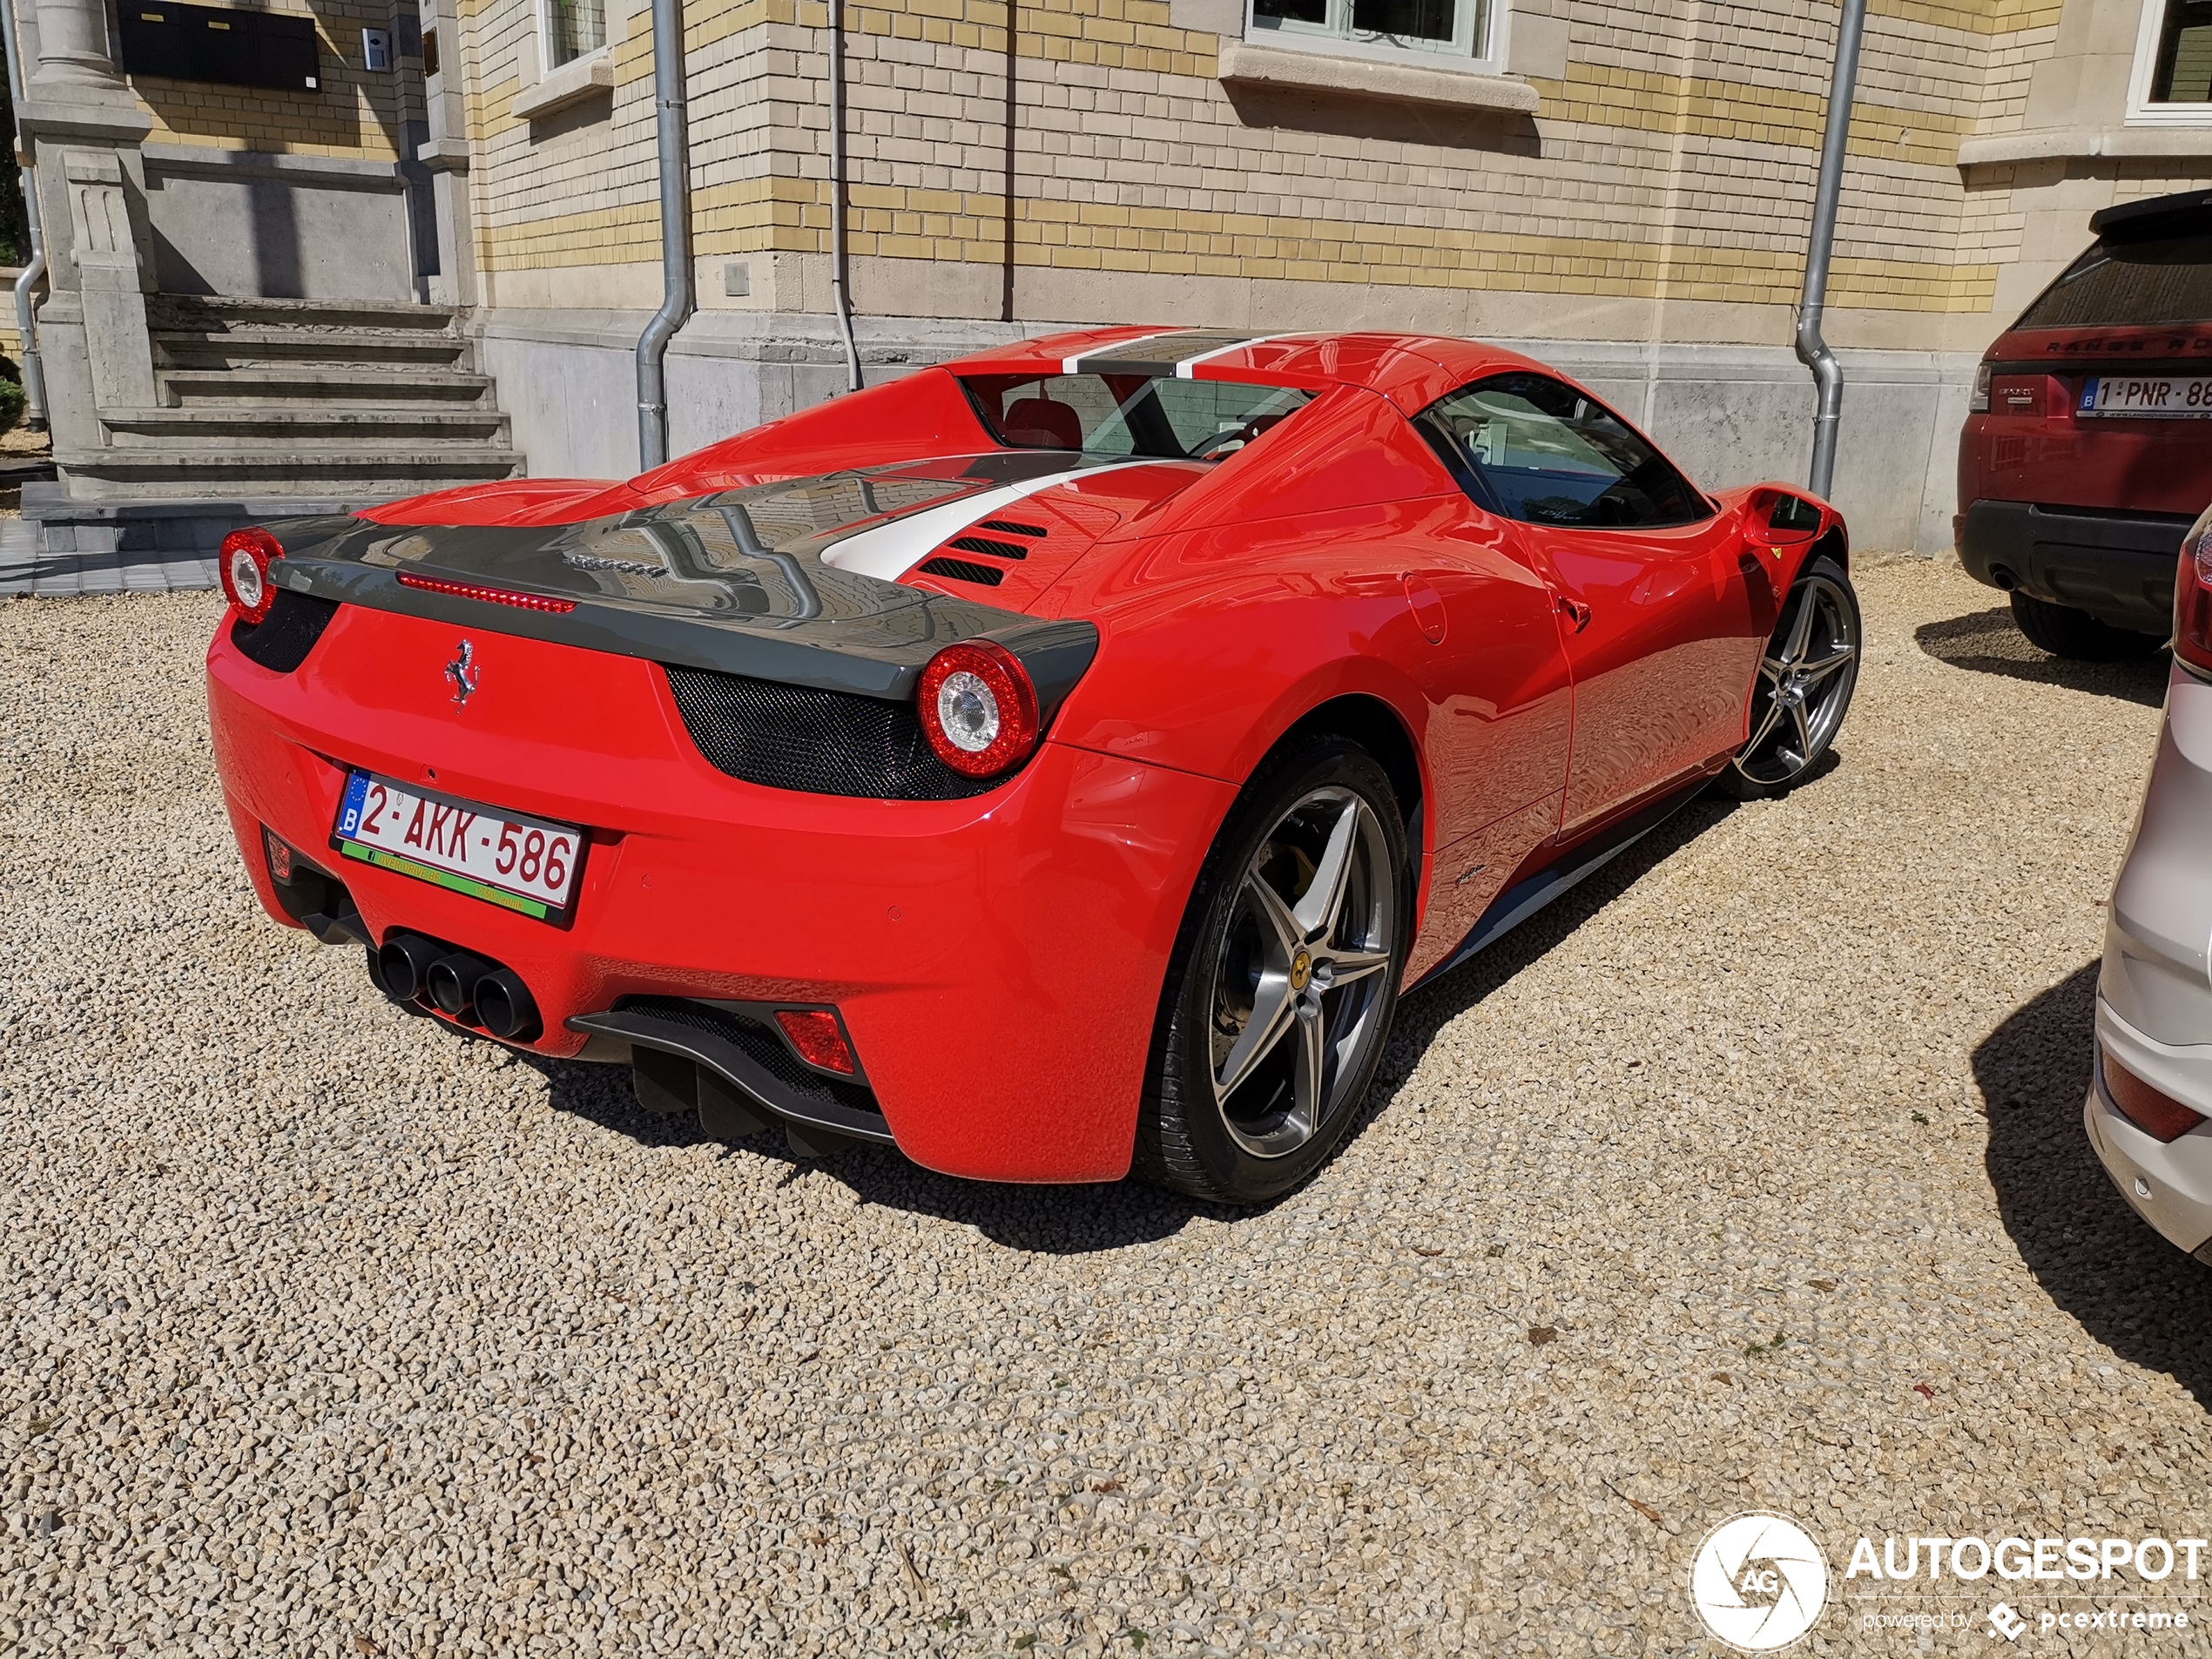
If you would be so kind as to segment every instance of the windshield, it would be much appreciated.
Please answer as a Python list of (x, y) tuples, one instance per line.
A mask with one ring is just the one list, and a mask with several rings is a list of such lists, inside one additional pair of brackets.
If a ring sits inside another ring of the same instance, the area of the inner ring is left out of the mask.
[(2161, 324), (2212, 320), (2212, 236), (2201, 233), (2096, 244), (2089, 249), (2027, 310), (2014, 327), (2024, 329)]
[(991, 437), (1005, 447), (1171, 459), (1218, 459), (1234, 452), (1309, 401), (1312, 394), (1296, 388), (1141, 374), (1081, 374), (965, 376), (961, 381)]

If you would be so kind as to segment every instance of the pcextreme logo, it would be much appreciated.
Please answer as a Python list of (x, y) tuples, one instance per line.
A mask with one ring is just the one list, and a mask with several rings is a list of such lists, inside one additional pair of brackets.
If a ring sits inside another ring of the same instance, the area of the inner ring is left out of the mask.
[(1798, 1523), (1778, 1514), (1754, 1511), (1727, 1519), (1708, 1534), (1694, 1557), (1689, 1581), (1690, 1601), (1712, 1635), (1743, 1652), (1766, 1653), (1786, 1648), (1802, 1638), (1820, 1617), (1828, 1599), (1828, 1566), (1817, 1544)]

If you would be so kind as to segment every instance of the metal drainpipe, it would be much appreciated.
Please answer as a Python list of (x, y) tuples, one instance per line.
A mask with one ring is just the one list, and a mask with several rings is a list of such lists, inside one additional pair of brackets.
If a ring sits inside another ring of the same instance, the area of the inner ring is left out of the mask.
[(829, 109), (833, 205), (832, 292), (846, 359), (848, 392), (860, 389), (863, 383), (847, 290), (846, 222), (849, 191), (844, 116), (844, 27), (841, 0), (830, 0)]
[(650, 470), (668, 460), (668, 426), (664, 359), (670, 341), (695, 310), (694, 275), (691, 259), (688, 168), (681, 0), (651, 0), (655, 94), (664, 290), (664, 300), (639, 338), (636, 354), (641, 470)]
[[(20, 169), (30, 257), (14, 286), (14, 300), (21, 344), (21, 364), (26, 403), (25, 425), (33, 431), (44, 429), (49, 422), (40, 354), (37, 348), (32, 293), (46, 270), (35, 170), (25, 165)], [(0, 0), (0, 44), (3, 44), (12, 111), (19, 111), (25, 91), (21, 69), (17, 21), (11, 0)], [(10, 130), (10, 141), (20, 147), (19, 132)]]
[(1795, 344), (1796, 356), (1811, 369), (1817, 395), (1809, 482), (1812, 493), (1825, 497), (1831, 488), (1844, 382), (1841, 367), (1822, 336), (1821, 327), (1865, 17), (1865, 0), (1842, 0), (1835, 58)]

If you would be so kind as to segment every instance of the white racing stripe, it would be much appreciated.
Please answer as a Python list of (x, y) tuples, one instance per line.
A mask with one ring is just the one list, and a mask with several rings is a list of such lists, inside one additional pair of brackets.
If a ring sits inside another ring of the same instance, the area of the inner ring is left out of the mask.
[(841, 538), (821, 555), (825, 563), (840, 570), (894, 581), (948, 539), (1016, 502), (1059, 484), (1134, 465), (1154, 464), (1157, 457), (1138, 457), (1105, 465), (1082, 466), (961, 498)]
[(1295, 331), (1259, 336), (1221, 347), (1181, 360), (1176, 367), (1177, 378), (1195, 379), (1193, 372), (1195, 366), (1231, 353), (1246, 350), (1260, 344), (1280, 340), (1300, 338), (1311, 331)]
[(1063, 359), (1061, 372), (1071, 375), (1084, 372), (1080, 367), (1082, 362), (1107, 352), (1121, 352), (1149, 341), (1173, 337), (1192, 332), (1187, 328), (1177, 328), (1142, 335), (1096, 348), (1091, 352)]

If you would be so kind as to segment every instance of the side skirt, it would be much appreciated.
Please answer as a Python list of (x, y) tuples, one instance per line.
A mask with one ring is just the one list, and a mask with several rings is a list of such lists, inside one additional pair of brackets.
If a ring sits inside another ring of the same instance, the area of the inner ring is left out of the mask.
[(1571, 849), (1563, 857), (1511, 887), (1493, 901), (1457, 949), (1406, 990), (1410, 995), (1466, 962), (1489, 944), (1525, 921), (1635, 844), (1703, 792), (1711, 779), (1703, 775), (1686, 786), (1662, 799)]

